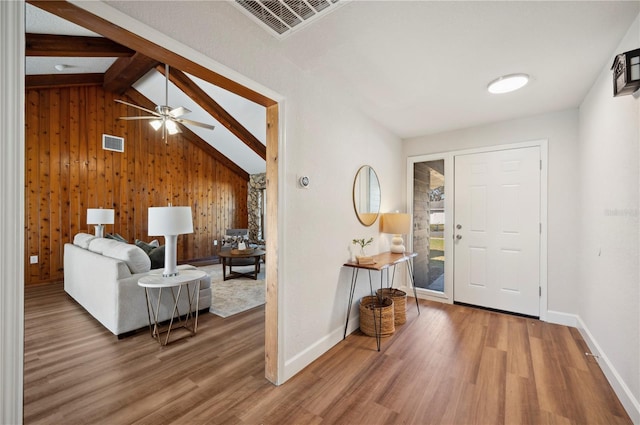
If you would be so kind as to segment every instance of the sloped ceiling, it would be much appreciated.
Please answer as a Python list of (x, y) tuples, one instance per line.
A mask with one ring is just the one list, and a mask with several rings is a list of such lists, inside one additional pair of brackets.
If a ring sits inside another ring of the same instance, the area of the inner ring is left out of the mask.
[[(264, 151), (266, 142), (266, 112), (264, 107), (241, 97), (224, 89), (190, 75), (186, 74), (189, 79), (195, 83), (214, 101), (240, 123), (254, 143), (263, 146), (253, 149), (240, 139), (226, 126), (222, 124), (190, 97), (172, 83), (168, 87), (169, 106), (183, 106), (193, 112), (183, 117), (191, 120), (209, 123), (217, 127), (213, 130), (190, 126), (192, 131), (249, 174), (261, 173), (265, 171), (265, 161), (257, 151)], [(27, 76), (36, 76), (60, 78), (64, 75), (95, 75), (101, 78), (116, 62), (118, 56), (95, 57), (45, 56), (33, 56), (27, 55), (25, 67)], [(74, 24), (27, 3), (26, 8), (26, 34), (40, 34), (95, 37), (101, 37), (92, 31)], [(151, 69), (133, 83), (133, 87), (156, 105), (165, 105), (165, 76), (153, 68), (156, 62), (149, 62), (147, 67)], [(67, 67), (58, 71), (54, 66), (63, 64)]]

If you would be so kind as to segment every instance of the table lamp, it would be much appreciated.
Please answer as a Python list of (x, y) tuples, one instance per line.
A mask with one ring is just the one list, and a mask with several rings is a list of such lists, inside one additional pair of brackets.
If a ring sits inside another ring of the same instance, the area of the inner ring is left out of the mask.
[(105, 209), (99, 208), (95, 209), (89, 208), (91, 209), (87, 209), (87, 224), (95, 224), (95, 237), (104, 237), (104, 224), (114, 224), (114, 209)]
[(411, 220), (411, 215), (404, 213), (386, 213), (382, 215), (381, 222), (381, 231), (384, 233), (393, 234), (392, 244), (389, 250), (393, 253), (405, 253), (405, 248), (403, 243), (402, 234), (410, 234)]
[(174, 207), (169, 205), (168, 207), (149, 207), (148, 212), (148, 232), (149, 236), (164, 236), (165, 240), (165, 258), (163, 276), (168, 277), (178, 275), (177, 262), (177, 236), (181, 234), (193, 233), (193, 227), (191, 207), (185, 206)]

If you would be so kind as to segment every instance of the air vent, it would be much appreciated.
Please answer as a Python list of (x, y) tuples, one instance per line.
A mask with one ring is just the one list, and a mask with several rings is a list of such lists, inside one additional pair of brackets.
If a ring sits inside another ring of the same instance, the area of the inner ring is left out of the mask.
[(351, 0), (236, 0), (233, 4), (272, 35), (278, 38), (284, 38), (292, 33), (294, 29), (298, 30), (303, 27), (334, 10), (338, 7), (346, 3)]
[(105, 134), (103, 134), (102, 139), (102, 146), (104, 150), (107, 150), (120, 152), (124, 152), (124, 138)]

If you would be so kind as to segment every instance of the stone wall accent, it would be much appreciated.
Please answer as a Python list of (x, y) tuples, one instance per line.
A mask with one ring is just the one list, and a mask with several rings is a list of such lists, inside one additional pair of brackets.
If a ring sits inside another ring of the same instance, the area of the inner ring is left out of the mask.
[(261, 226), (261, 222), (260, 218), (262, 213), (263, 199), (262, 197), (266, 188), (266, 173), (262, 173), (250, 175), (248, 191), (248, 225), (249, 241), (253, 243), (264, 243), (264, 232)]
[(430, 167), (428, 162), (414, 163), (414, 188), (413, 211), (413, 251), (418, 253), (418, 256), (414, 258), (414, 277), (416, 286), (424, 288), (429, 285), (429, 255), (430, 221)]

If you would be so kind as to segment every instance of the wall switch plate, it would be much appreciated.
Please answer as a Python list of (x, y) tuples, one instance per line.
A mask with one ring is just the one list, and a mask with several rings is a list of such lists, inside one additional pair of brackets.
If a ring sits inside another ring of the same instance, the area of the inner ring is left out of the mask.
[(38, 256), (36, 255), (32, 256), (30, 256), (30, 264), (37, 264), (38, 262)]
[(217, 246), (218, 244), (218, 240), (214, 240), (213, 243), (214, 246)]

